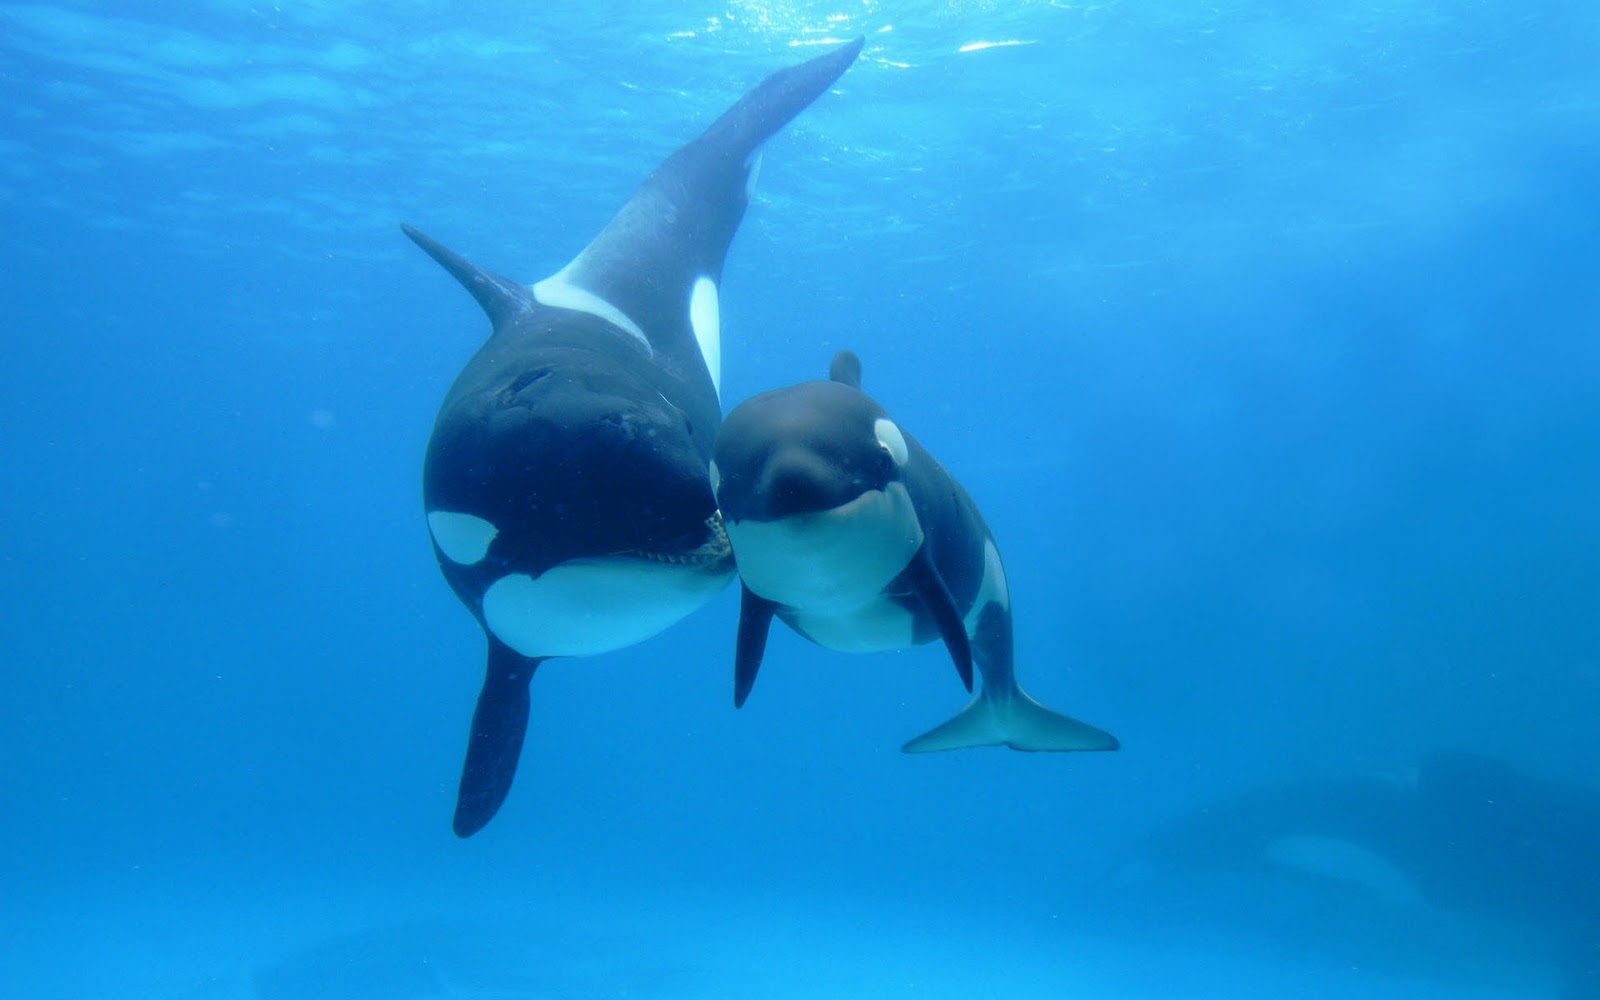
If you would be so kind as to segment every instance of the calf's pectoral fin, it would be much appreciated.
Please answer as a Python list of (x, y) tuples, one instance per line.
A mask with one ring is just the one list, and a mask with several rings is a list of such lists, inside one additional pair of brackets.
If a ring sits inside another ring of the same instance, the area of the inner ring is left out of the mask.
[(752, 688), (763, 658), (765, 646), (776, 605), (751, 591), (748, 586), (741, 585), (741, 609), (736, 644), (734, 704), (736, 708), (742, 707)]
[(542, 659), (522, 656), (490, 635), (485, 680), (475, 707), (452, 827), (458, 837), (471, 837), (491, 820), (505, 800), (513, 780), (527, 728), (530, 704), (529, 683)]
[(932, 615), (966, 690), (973, 691), (973, 668), (970, 642), (963, 619), (933, 561), (929, 543), (924, 542), (903, 572), (902, 578)]

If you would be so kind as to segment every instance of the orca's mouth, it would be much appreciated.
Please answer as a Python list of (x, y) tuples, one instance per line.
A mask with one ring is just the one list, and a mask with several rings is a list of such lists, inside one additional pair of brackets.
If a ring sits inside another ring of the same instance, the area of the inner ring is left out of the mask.
[(703, 541), (693, 548), (664, 551), (635, 549), (626, 551), (622, 554), (648, 561), (674, 565), (708, 568), (720, 568), (732, 561), (732, 549), (720, 511), (715, 511), (704, 523)]

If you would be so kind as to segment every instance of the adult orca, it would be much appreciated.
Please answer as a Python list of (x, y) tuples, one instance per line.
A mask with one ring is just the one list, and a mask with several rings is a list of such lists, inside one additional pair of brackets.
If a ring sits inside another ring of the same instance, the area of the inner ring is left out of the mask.
[(906, 753), (994, 745), (1029, 751), (1116, 750), (1113, 735), (1043, 707), (1020, 690), (1013, 669), (1012, 609), (996, 542), (971, 497), (917, 441), (898, 427), (879, 404), (860, 390), (860, 361), (848, 350), (835, 356), (828, 381), (807, 382), (757, 395), (732, 410), (718, 434), (711, 470), (712, 483), (743, 584), (735, 660), (735, 706), (742, 706), (757, 675), (774, 615), (818, 646), (853, 652), (888, 650), (943, 639), (969, 692), (975, 662), (984, 680), (979, 694), (953, 719), (904, 745)]
[[(1303, 778), (1244, 792), (1166, 822), (1140, 845), (1127, 873), (1143, 884), (1208, 873), (1224, 873), (1256, 883), (1267, 874), (1291, 880), (1310, 894), (1320, 887), (1341, 893), (1340, 911), (1356, 911), (1358, 900), (1369, 900), (1372, 914), (1384, 908), (1410, 915), (1422, 906), (1535, 935), (1554, 960), (1564, 997), (1600, 1000), (1600, 790), (1549, 780), (1498, 760), (1463, 751), (1444, 751), (1429, 756), (1415, 769), (1399, 775)], [(1268, 919), (1281, 920), (1284, 913), (1274, 908)]]
[(528, 723), (530, 677), (547, 658), (605, 653), (650, 637), (706, 603), (733, 575), (732, 558), (706, 475), (719, 418), (720, 329), (718, 291), (727, 250), (750, 198), (764, 142), (831, 86), (860, 54), (859, 40), (767, 77), (693, 140), (666, 159), (581, 253), (557, 273), (528, 287), (481, 269), (408, 226), (403, 231), (471, 293), (490, 318), (493, 332), (457, 377), (440, 407), (424, 459), (423, 496), (427, 521), (442, 573), (488, 637), (487, 670), (472, 722), (453, 823), (457, 836), (470, 837), (493, 817), (509, 792)]

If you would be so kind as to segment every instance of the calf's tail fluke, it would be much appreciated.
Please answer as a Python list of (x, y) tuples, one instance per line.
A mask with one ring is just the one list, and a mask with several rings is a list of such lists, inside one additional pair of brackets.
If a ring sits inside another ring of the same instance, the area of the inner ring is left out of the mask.
[(1119, 749), (1119, 741), (1110, 733), (1045, 707), (1014, 686), (1008, 691), (999, 691), (987, 682), (977, 696), (956, 716), (930, 731), (907, 742), (901, 749), (908, 753), (924, 753), (987, 746), (1005, 746), (1022, 751), (1107, 751)]

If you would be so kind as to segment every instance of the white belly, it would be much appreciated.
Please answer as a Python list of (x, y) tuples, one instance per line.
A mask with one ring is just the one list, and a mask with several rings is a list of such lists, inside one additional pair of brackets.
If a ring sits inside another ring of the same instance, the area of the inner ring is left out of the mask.
[(906, 648), (914, 643), (914, 619), (911, 613), (888, 599), (879, 598), (852, 609), (835, 609), (825, 613), (785, 612), (782, 616), (787, 623), (818, 644), (831, 649), (849, 653), (875, 652)]
[(483, 595), (484, 623), (495, 636), (518, 653), (530, 657), (594, 655), (626, 647), (653, 636), (705, 604), (725, 586), (733, 571), (665, 563), (630, 557), (609, 557), (568, 561), (534, 577), (524, 574), (511, 574), (494, 582)]
[(833, 510), (793, 516), (770, 522), (744, 521), (725, 525), (743, 581), (753, 592), (802, 616), (854, 615), (867, 608), (904, 569), (921, 545), (924, 538), (905, 485), (893, 482), (883, 491), (870, 491)]

